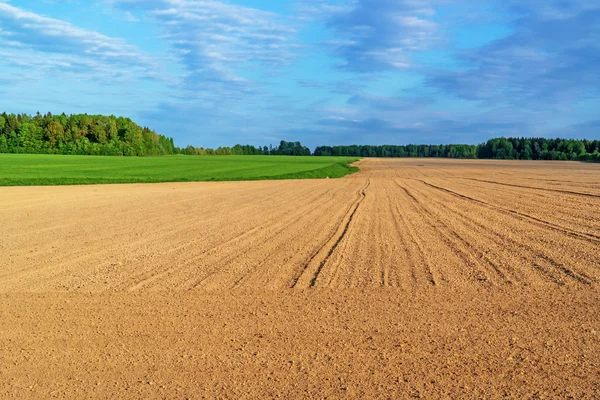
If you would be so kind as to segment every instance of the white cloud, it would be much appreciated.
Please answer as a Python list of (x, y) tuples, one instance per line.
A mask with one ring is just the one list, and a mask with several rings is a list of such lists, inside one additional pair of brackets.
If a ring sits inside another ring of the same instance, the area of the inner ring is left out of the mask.
[(81, 72), (96, 79), (100, 76), (107, 78), (146, 77), (153, 75), (152, 68), (154, 64), (151, 58), (136, 47), (119, 38), (111, 37), (75, 26), (67, 22), (44, 16), (4, 3), (0, 3), (0, 43), (4, 48), (4, 53), (9, 53), (10, 57), (3, 58), (3, 63), (22, 63), (22, 68), (36, 69), (38, 73)]
[(327, 24), (337, 36), (337, 42), (333, 42), (332, 49), (335, 56), (342, 60), (340, 68), (353, 72), (368, 73), (405, 68), (412, 66), (411, 57), (412, 52), (426, 51), (439, 41), (438, 24), (429, 19), (436, 14), (430, 5), (435, 2), (421, 1), (382, 0), (375, 2), (368, 0), (357, 0), (346, 7), (331, 13)]
[(284, 18), (277, 14), (256, 9), (212, 0), (110, 0), (112, 6), (126, 11), (143, 10), (149, 18), (157, 22), (162, 32), (162, 38), (169, 43), (176, 59), (185, 67), (188, 73), (183, 83), (186, 88), (196, 92), (200, 90), (221, 90), (225, 92), (247, 92), (253, 90), (254, 80), (241, 76), (240, 69), (252, 70), (259, 74), (267, 74), (290, 63), (296, 56), (296, 48), (292, 41), (295, 30)]

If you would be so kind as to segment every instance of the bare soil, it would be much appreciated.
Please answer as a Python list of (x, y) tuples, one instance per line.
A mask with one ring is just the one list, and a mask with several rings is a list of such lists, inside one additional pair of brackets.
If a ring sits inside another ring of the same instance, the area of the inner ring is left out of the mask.
[(359, 174), (336, 180), (0, 188), (0, 398), (272, 398), (590, 398), (600, 398), (600, 165), (565, 162), (532, 162), (364, 159)]

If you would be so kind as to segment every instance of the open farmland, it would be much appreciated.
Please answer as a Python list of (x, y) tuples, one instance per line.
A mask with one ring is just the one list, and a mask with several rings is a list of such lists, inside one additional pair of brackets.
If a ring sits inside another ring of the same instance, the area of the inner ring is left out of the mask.
[(301, 157), (279, 156), (193, 156), (123, 157), (28, 154), (0, 154), (0, 186), (101, 184), (167, 182), (212, 181), (237, 181), (250, 180), (339, 178), (357, 170), (348, 165), (358, 159), (351, 157)]
[(135, 184), (130, 185), (0, 188), (0, 397), (89, 397), (124, 398), (167, 397), (302, 397), (457, 398), (599, 398), (600, 389), (600, 165), (581, 163), (366, 159), (359, 162), (361, 172), (339, 179), (288, 181)]

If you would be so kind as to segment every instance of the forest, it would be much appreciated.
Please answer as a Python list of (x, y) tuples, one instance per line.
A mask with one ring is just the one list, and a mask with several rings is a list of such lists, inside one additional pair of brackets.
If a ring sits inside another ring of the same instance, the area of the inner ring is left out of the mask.
[(146, 127), (141, 127), (129, 118), (86, 114), (65, 115), (39, 114), (34, 115), (1, 113), (0, 118), (0, 153), (19, 153), (128, 156), (152, 156), (181, 154), (190, 155), (263, 155), (318, 156), (383, 157), (436, 157), (468, 159), (572, 160), (600, 162), (600, 140), (549, 139), (545, 138), (495, 138), (478, 145), (380, 145), (318, 146), (313, 153), (299, 142), (281, 141), (278, 146), (236, 145), (232, 147), (220, 147), (216, 149), (190, 146), (183, 148), (176, 147), (172, 138), (161, 135)]
[(129, 118), (110, 116), (80, 114), (68, 116), (64, 114), (56, 115), (49, 113), (42, 115), (38, 113), (33, 116), (22, 114), (11, 114), (1, 113), (0, 118), (0, 153), (28, 153), (86, 155), (150, 156), (176, 154), (177, 150), (174, 145), (173, 139), (160, 135), (146, 127), (142, 128)]
[(547, 139), (543, 138), (525, 138), (495, 138), (478, 145), (417, 145), (397, 146), (393, 145), (371, 146), (323, 146), (317, 147), (314, 153), (315, 156), (347, 156), (370, 157), (437, 157), (467, 159), (511, 159), (534, 160), (558, 160), (589, 161), (600, 162), (600, 140)]

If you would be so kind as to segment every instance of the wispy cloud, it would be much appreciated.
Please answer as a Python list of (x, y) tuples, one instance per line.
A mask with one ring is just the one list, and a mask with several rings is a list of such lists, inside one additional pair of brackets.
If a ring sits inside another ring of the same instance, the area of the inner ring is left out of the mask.
[(127, 11), (123, 13), (123, 19), (127, 22), (140, 22), (140, 19), (136, 17), (130, 12)]
[(122, 39), (105, 36), (97, 32), (82, 29), (67, 22), (47, 17), (4, 3), (0, 3), (0, 42), (4, 48), (5, 57), (3, 62), (8, 65), (27, 67), (31, 69), (37, 68), (39, 72), (67, 73), (72, 72), (86, 72), (96, 78), (101, 75), (107, 78), (116, 79), (135, 76), (140, 77), (152, 75), (153, 62), (141, 50)]
[(112, 0), (111, 5), (127, 11), (142, 10), (158, 24), (163, 34), (162, 39), (168, 42), (176, 58), (186, 68), (187, 74), (181, 85), (191, 91), (217, 92), (223, 96), (244, 92), (251, 92), (255, 90), (255, 80), (244, 76), (241, 71), (250, 71), (249, 75), (257, 75), (275, 70), (290, 63), (295, 57), (295, 46), (292, 41), (295, 31), (280, 15), (256, 9), (212, 0), (158, 0), (154, 1), (136, 0)]
[(351, 11), (353, 7), (352, 1), (344, 0), (296, 0), (295, 9), (297, 18), (304, 21), (312, 21), (329, 18), (332, 14)]
[(375, 2), (368, 0), (356, 0), (351, 7), (333, 12), (327, 23), (338, 38), (329, 42), (334, 55), (342, 60), (338, 67), (352, 72), (367, 73), (406, 68), (411, 65), (411, 53), (429, 49), (438, 39), (438, 24), (432, 20), (436, 10), (432, 7), (432, 1), (418, 0), (409, 1), (387, 0), (382, 0)]
[(515, 14), (513, 34), (484, 46), (462, 52), (458, 56), (467, 68), (459, 71), (430, 71), (427, 80), (429, 85), (449, 94), (472, 100), (479, 100), (494, 104), (508, 104), (536, 108), (548, 103), (569, 102), (600, 94), (600, 75), (597, 68), (600, 58), (600, 3), (587, 1), (573, 2), (540, 2), (514, 2), (508, 6)]
[(322, 82), (317, 81), (313, 80), (301, 80), (297, 82), (300, 86), (310, 88), (322, 88), (327, 86)]
[(364, 109), (370, 110), (374, 110), (383, 112), (390, 111), (396, 112), (409, 110), (413, 110), (433, 104), (435, 102), (433, 98), (419, 97), (395, 97), (372, 95), (366, 94), (357, 94), (349, 98), (348, 103), (350, 105)]

